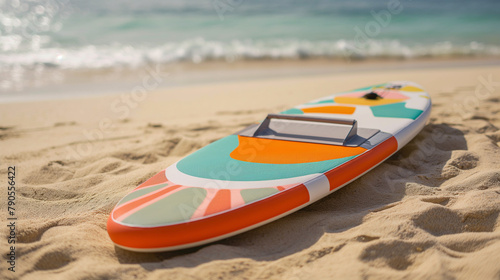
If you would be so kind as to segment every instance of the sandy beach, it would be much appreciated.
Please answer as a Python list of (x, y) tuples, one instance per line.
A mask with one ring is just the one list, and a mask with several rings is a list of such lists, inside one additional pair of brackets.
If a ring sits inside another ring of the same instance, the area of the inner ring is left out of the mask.
[[(2, 211), (2, 262), (0, 279), (286, 279), (500, 279), (500, 65), (461, 64), (457, 65), (436, 62), (430, 67), (396, 67), (357, 66), (335, 72), (305, 69), (288, 72), (278, 76), (244, 78), (243, 73), (228, 81), (220, 79), (167, 86), (176, 76), (168, 70), (152, 68), (142, 73), (137, 83), (117, 94), (80, 96), (75, 98), (0, 103), (0, 182), (3, 187), (0, 203)], [(295, 213), (256, 229), (215, 243), (192, 249), (165, 253), (132, 253), (114, 246), (106, 232), (106, 220), (117, 201), (139, 184), (184, 156), (220, 138), (261, 120), (269, 113), (275, 113), (299, 104), (334, 93), (394, 80), (411, 80), (421, 85), (431, 94), (433, 105), (430, 121), (418, 136), (400, 151), (372, 171), (333, 194)], [(8, 254), (7, 186), (8, 166), (15, 166), (16, 200), (16, 272), (9, 271)]]

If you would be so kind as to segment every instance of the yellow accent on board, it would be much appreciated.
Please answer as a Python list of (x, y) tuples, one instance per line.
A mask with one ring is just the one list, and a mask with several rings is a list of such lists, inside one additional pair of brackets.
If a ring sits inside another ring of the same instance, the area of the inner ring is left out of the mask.
[(405, 86), (400, 89), (402, 91), (418, 92), (422, 92), (425, 91), (420, 88), (413, 86)]

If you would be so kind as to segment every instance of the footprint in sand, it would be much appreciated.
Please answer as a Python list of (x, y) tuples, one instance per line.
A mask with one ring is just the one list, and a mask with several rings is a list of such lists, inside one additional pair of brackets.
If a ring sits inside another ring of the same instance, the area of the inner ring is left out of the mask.
[(70, 168), (66, 166), (65, 162), (61, 161), (51, 161), (37, 170), (29, 173), (23, 181), (23, 183), (28, 184), (38, 185), (66, 181), (72, 179), (75, 172)]
[(72, 258), (65, 252), (61, 250), (62, 251), (51, 251), (47, 252), (40, 257), (38, 259), (34, 266), (36, 270), (53, 270), (58, 269), (67, 265), (72, 261)]
[(379, 240), (372, 244), (372, 243), (363, 249), (359, 258), (370, 265), (375, 267), (386, 266), (396, 270), (405, 270), (417, 265), (417, 260), (420, 256), (419, 255), (425, 252), (429, 247), (433, 246), (433, 242), (416, 242), (397, 240)]
[(480, 210), (473, 212), (461, 212), (457, 210), (452, 210), (448, 208), (440, 206), (436, 206), (427, 209), (417, 215), (412, 219), (415, 225), (416, 226), (435, 236), (439, 236), (462, 233), (465, 232), (490, 232), (494, 231), (497, 218), (499, 214), (497, 210)]

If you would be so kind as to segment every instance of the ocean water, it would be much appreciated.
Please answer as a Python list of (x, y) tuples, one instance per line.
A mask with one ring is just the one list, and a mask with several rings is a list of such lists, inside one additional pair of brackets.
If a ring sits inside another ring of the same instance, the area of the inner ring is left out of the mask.
[(0, 90), (15, 90), (26, 76), (28, 72), (39, 73), (48, 69), (79, 70), (134, 68), (151, 63), (169, 63), (184, 62), (201, 63), (214, 60), (231, 62), (249, 60), (330, 58), (334, 59), (403, 58), (411, 59), (449, 57), (500, 57), (500, 0), (358, 0), (312, 0), (308, 1), (276, 0), (272, 1), (254, 0), (141, 0), (0, 0)]

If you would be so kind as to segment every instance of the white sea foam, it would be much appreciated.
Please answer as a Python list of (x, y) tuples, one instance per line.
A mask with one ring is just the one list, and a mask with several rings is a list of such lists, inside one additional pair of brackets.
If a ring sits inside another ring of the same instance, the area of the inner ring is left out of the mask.
[(455, 56), (500, 56), (500, 46), (487, 45), (476, 42), (462, 45), (458, 45), (447, 42), (443, 42), (426, 45), (410, 45), (404, 44), (397, 40), (372, 40), (358, 48), (355, 43), (347, 40), (327, 41), (283, 40), (266, 41), (246, 40), (237, 40), (226, 42), (205, 40), (201, 38), (195, 39), (149, 47), (134, 47), (127, 45), (114, 44), (100, 46), (90, 45), (78, 48), (43, 48), (25, 52), (0, 52), (0, 69), (5, 70), (21, 67), (25, 69), (42, 68), (77, 69), (134, 68), (149, 63), (168, 63), (184, 61), (198, 63), (211, 60), (231, 61), (262, 59), (288, 59), (327, 58), (352, 59), (367, 58), (409, 58)]

